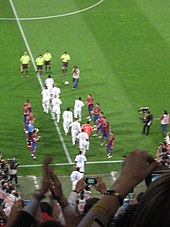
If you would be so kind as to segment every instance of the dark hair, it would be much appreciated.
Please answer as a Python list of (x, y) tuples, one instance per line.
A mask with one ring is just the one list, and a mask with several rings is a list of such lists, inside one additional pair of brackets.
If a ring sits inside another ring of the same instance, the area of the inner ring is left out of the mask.
[(158, 227), (162, 226), (165, 227), (169, 227), (170, 225), (170, 216), (168, 211), (170, 210), (170, 195), (169, 191), (170, 185), (170, 175), (169, 173), (162, 176), (156, 180), (152, 183), (150, 185), (144, 194), (143, 197), (139, 203), (136, 211), (134, 217), (132, 224), (132, 227)]
[[(131, 227), (132, 218), (134, 214), (137, 207), (137, 205), (128, 205), (124, 212), (120, 212), (116, 218), (113, 218), (113, 219), (110, 224), (109, 227)], [(143, 227), (145, 227), (144, 225)]]
[(60, 227), (64, 226), (59, 223), (60, 222), (54, 221), (47, 221), (43, 222), (43, 223), (38, 226), (40, 227)]
[(86, 205), (85, 203), (84, 210), (83, 215), (84, 215), (91, 209), (93, 205), (97, 203), (100, 199), (95, 197), (91, 198), (90, 198), (86, 200)]
[(45, 202), (41, 202), (40, 204), (41, 210), (42, 212), (46, 212), (48, 215), (52, 217), (52, 211), (53, 213), (52, 208), (49, 204), (50, 203)]
[(167, 110), (164, 110), (163, 113), (167, 115), (168, 114)]
[(76, 171), (80, 171), (80, 167), (76, 167)]

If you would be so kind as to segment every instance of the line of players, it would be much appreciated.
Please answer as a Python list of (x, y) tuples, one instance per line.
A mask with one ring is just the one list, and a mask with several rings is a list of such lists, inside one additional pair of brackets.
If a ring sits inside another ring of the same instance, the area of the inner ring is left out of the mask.
[(36, 159), (36, 152), (37, 142), (40, 138), (40, 136), (38, 136), (39, 129), (37, 128), (35, 128), (34, 123), (36, 119), (33, 113), (32, 112), (31, 104), (29, 99), (27, 99), (24, 103), (24, 116), (23, 120), (24, 130), (26, 135), (27, 147), (31, 149), (31, 156), (35, 161)]
[[(93, 134), (93, 136), (98, 136), (101, 140), (101, 145), (103, 145), (106, 138), (106, 149), (108, 152), (108, 158), (112, 158), (113, 149), (115, 140), (115, 136), (112, 130), (109, 130), (109, 124), (102, 111), (101, 113), (99, 102), (94, 107), (94, 99), (89, 93), (85, 102), (83, 102), (81, 97), (75, 100), (74, 106), (74, 110), (73, 114), (68, 106), (62, 115), (63, 124), (63, 128), (65, 135), (68, 135), (69, 130), (71, 127), (71, 134), (73, 147), (78, 139), (79, 141), (79, 148), (85, 156), (86, 150), (89, 150), (90, 140), (90, 136), (92, 131), (96, 131), (96, 134)], [(60, 107), (62, 103), (60, 97), (61, 91), (59, 87), (55, 84), (53, 78), (49, 75), (45, 82), (45, 87), (42, 91), (42, 106), (45, 113), (49, 113), (50, 109), (50, 105), (52, 107), (51, 111), (52, 119), (56, 121), (57, 125), (60, 121), (61, 111)], [(80, 127), (80, 123), (82, 118), (82, 107), (86, 105), (88, 106), (88, 113), (87, 122)], [(94, 126), (92, 127), (89, 123), (93, 117)], [(73, 118), (74, 115), (74, 120)]]

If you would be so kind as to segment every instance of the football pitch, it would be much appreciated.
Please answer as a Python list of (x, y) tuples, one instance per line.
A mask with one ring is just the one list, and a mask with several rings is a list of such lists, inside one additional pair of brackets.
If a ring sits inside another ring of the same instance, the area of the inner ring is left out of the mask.
[[(43, 158), (47, 153), (53, 156), (53, 162), (56, 166), (56, 172), (61, 176), (68, 176), (74, 168), (74, 159), (78, 152), (78, 145), (73, 147), (71, 141), (71, 135), (65, 136), (62, 127), (62, 120), (58, 126), (51, 118), (51, 115), (43, 112), (41, 104), (41, 92), (44, 82), (48, 75), (44, 73), (42, 78), (35, 76), (35, 59), (47, 50), (52, 53), (52, 77), (61, 89), (62, 112), (69, 106), (73, 111), (74, 100), (81, 96), (84, 101), (90, 92), (96, 101), (100, 103), (101, 109), (108, 120), (112, 129), (115, 133), (116, 139), (114, 151), (112, 159), (107, 159), (105, 148), (100, 145), (100, 139), (92, 137), (90, 143), (90, 149), (87, 154), (86, 174), (109, 174), (113, 171), (120, 170), (122, 155), (127, 154), (132, 150), (137, 149), (146, 150), (155, 156), (156, 147), (162, 140), (159, 121), (154, 120), (149, 136), (142, 135), (142, 123), (139, 119), (140, 114), (137, 110), (142, 106), (148, 106), (155, 118), (159, 117), (164, 109), (169, 110), (170, 103), (169, 94), (169, 78), (170, 66), (169, 62), (170, 50), (170, 29), (169, 25), (170, 17), (170, 2), (166, 0), (149, 1), (131, 0), (50, 0), (46, 1), (20, 0), (2, 0), (0, 10), (1, 61), (0, 118), (0, 149), (3, 153), (5, 160), (14, 157), (20, 162), (19, 175), (25, 176), (29, 175), (40, 176)], [(40, 130), (41, 139), (38, 144), (36, 161), (32, 160), (29, 150), (26, 146), (25, 135), (23, 129), (23, 104), (28, 97), (31, 101), (32, 110), (36, 118), (35, 126)], [(25, 50), (31, 58), (31, 65), (29, 71), (29, 78), (20, 78), (19, 61)], [(71, 58), (67, 75), (63, 79), (60, 58), (64, 51), (68, 52)], [(80, 78), (79, 87), (76, 91), (72, 91), (72, 75), (71, 70), (75, 64), (80, 68)], [(83, 110), (83, 123), (87, 116), (87, 105)], [(69, 80), (69, 86), (64, 85), (65, 80)]]

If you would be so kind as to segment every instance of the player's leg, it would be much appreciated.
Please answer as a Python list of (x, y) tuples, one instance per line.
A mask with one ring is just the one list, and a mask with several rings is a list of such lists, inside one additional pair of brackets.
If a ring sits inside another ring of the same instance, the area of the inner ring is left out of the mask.
[(23, 70), (23, 65), (21, 65), (20, 68), (21, 78), (23, 78), (24, 68)]
[(77, 116), (79, 120), (80, 123), (81, 121), (82, 115), (80, 110), (79, 112), (78, 110), (77, 115)]
[(101, 145), (105, 144), (104, 143), (104, 141), (105, 133), (102, 133), (101, 142), (100, 146)]
[(55, 110), (52, 110), (52, 114), (51, 112), (52, 118), (50, 119), (55, 120)]
[(66, 136), (68, 132), (67, 131), (67, 126), (65, 122), (63, 122), (63, 129), (65, 133)]
[(57, 123), (59, 123), (60, 119), (60, 113), (56, 113), (57, 117)]
[(76, 142), (76, 137), (74, 132), (72, 132), (72, 143), (74, 147)]
[(36, 75), (38, 75), (39, 71), (39, 66), (37, 64), (36, 69)]
[(62, 66), (62, 75), (65, 76), (65, 68), (66, 67)]
[(48, 66), (49, 73), (51, 73), (51, 61), (50, 63), (49, 61)]
[(90, 143), (91, 142), (87, 141), (86, 148), (86, 150), (89, 150)]

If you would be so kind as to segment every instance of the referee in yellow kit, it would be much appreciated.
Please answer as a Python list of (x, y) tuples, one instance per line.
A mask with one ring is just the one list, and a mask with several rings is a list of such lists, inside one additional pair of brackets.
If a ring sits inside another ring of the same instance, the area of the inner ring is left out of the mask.
[(48, 50), (47, 49), (43, 56), (45, 68), (46, 74), (47, 72), (51, 73), (51, 65), (52, 61), (51, 63), (52, 57), (51, 52), (50, 54)]
[(35, 64), (36, 62), (36, 71), (37, 69), (36, 73), (38, 76), (38, 72), (39, 74), (42, 78), (42, 73), (44, 61), (42, 54), (40, 54), (36, 59)]
[(63, 76), (65, 76), (67, 72), (68, 67), (68, 63), (70, 60), (70, 55), (66, 52), (64, 52), (63, 56), (62, 54), (60, 58), (62, 62), (62, 72)]
[(24, 52), (23, 56), (20, 58), (20, 64), (21, 78), (23, 78), (24, 70), (26, 73), (26, 77), (29, 77), (28, 72), (30, 60), (29, 54), (28, 56), (27, 52)]

